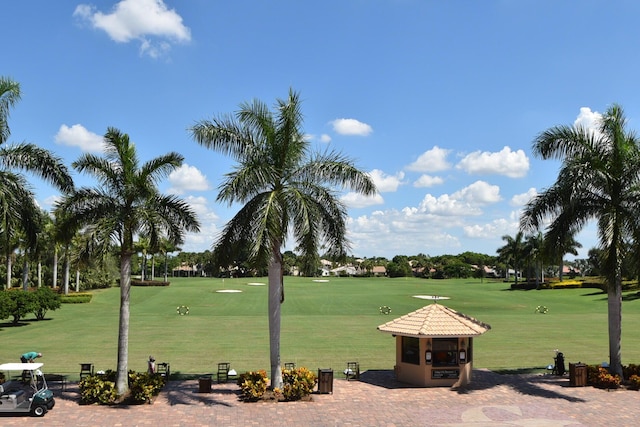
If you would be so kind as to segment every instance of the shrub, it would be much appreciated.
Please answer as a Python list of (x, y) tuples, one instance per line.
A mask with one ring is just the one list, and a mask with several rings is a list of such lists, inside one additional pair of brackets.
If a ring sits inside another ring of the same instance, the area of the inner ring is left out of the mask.
[(8, 292), (7, 309), (9, 316), (13, 317), (12, 323), (15, 325), (19, 323), (27, 314), (32, 313), (37, 306), (36, 298), (32, 292), (26, 292), (20, 289), (16, 289)]
[(301, 368), (289, 370), (283, 370), (283, 386), (282, 393), (286, 401), (292, 401), (299, 400), (311, 394), (317, 382), (317, 376), (306, 368), (302, 367)]
[[(82, 404), (91, 404), (96, 403), (106, 405), (117, 404), (119, 396), (115, 387), (116, 371), (108, 370), (103, 374), (98, 374), (85, 377), (79, 384), (80, 396)], [(165, 378), (158, 374), (138, 373), (133, 371), (129, 371), (128, 376), (128, 382), (131, 393), (127, 402), (134, 404), (150, 403), (153, 397), (158, 395), (161, 390), (166, 383)]]
[(615, 389), (620, 386), (621, 380), (619, 376), (610, 374), (607, 369), (600, 367), (598, 369), (598, 374), (595, 380), (594, 387), (610, 390), (608, 389)]
[(93, 375), (83, 378), (79, 383), (80, 399), (82, 404), (91, 404), (96, 403), (106, 405), (117, 403), (118, 395), (115, 386), (115, 372), (111, 371), (107, 371), (104, 375)]
[(640, 390), (640, 376), (636, 375), (631, 375), (629, 378), (629, 388), (633, 389), (634, 390)]
[(250, 371), (240, 374), (238, 377), (237, 383), (241, 390), (241, 399), (245, 401), (257, 401), (264, 395), (267, 389), (268, 378), (265, 370), (259, 370), (257, 371)]
[(80, 303), (89, 303), (92, 298), (92, 293), (72, 293), (67, 295), (60, 295), (60, 299), (61, 303), (73, 304)]
[(33, 312), (37, 320), (43, 320), (46, 314), (49, 310), (53, 311), (61, 307), (61, 299), (59, 295), (49, 287), (42, 287), (37, 289), (33, 293), (36, 304)]
[(161, 281), (149, 280), (142, 281), (140, 280), (131, 280), (131, 286), (169, 286), (170, 282)]
[(136, 403), (151, 403), (152, 398), (158, 395), (164, 386), (166, 382), (164, 377), (158, 374), (140, 373), (130, 371), (128, 376), (131, 398)]

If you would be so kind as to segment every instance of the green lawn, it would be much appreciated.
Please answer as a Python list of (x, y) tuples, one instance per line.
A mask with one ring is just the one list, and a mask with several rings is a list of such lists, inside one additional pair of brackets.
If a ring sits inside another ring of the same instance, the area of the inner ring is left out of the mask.
[[(568, 362), (599, 363), (608, 360), (607, 315), (606, 295), (594, 289), (579, 289), (528, 291), (509, 291), (507, 284), (470, 279), (460, 280), (330, 278), (328, 282), (316, 282), (309, 278), (287, 278), (285, 282), (285, 302), (283, 306), (281, 349), (282, 362), (295, 362), (300, 366), (342, 370), (350, 359), (359, 361), (362, 369), (392, 369), (395, 362), (393, 337), (375, 330), (378, 325), (431, 303), (412, 295), (439, 295), (451, 298), (439, 302), (491, 325), (493, 330), (475, 339), (475, 367), (498, 369), (543, 367), (553, 361), (554, 349), (561, 349)], [(129, 369), (145, 370), (147, 357), (154, 354), (158, 362), (170, 361), (173, 372), (195, 374), (215, 371), (216, 362), (229, 361), (236, 370), (269, 369), (267, 302), (267, 286), (252, 286), (247, 283), (266, 283), (267, 278), (247, 279), (173, 278), (169, 287), (136, 287), (132, 288)], [(32, 350), (42, 352), (46, 371), (77, 374), (80, 362), (94, 362), (96, 369), (114, 369), (116, 365), (119, 288), (95, 291), (93, 301), (88, 304), (66, 304), (40, 322), (30, 319), (21, 326), (13, 327), (8, 323), (0, 324), (0, 362), (17, 362), (21, 353)], [(640, 363), (640, 302), (633, 293), (623, 302), (623, 364)], [(178, 316), (176, 308), (183, 305), (189, 307), (189, 315)], [(537, 314), (534, 309), (541, 304), (549, 308), (548, 314)], [(382, 304), (392, 308), (391, 315), (379, 314)], [(237, 289), (242, 293), (219, 293), (225, 289)]]

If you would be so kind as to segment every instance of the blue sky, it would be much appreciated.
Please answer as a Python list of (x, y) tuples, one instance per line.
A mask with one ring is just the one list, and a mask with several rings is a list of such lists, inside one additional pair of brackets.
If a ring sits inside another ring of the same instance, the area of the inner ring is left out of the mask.
[[(534, 195), (554, 182), (559, 164), (532, 157), (530, 144), (538, 133), (556, 124), (591, 123), (614, 102), (625, 108), (632, 129), (640, 129), (638, 58), (640, 2), (631, 1), (488, 0), (484, 1), (379, 0), (272, 1), (156, 0), (126, 0), (74, 1), (22, 0), (3, 3), (1, 74), (21, 83), (22, 99), (10, 115), (11, 142), (29, 141), (51, 150), (69, 165), (84, 151), (100, 152), (101, 137), (111, 125), (130, 135), (144, 161), (174, 150), (185, 156), (184, 167), (160, 185), (163, 191), (180, 194), (194, 207), (202, 224), (202, 233), (188, 236), (183, 249), (191, 252), (209, 249), (217, 233), (239, 208), (214, 203), (222, 176), (232, 168), (230, 160), (192, 142), (187, 129), (198, 120), (236, 111), (240, 103), (257, 98), (271, 105), (293, 88), (303, 98), (304, 128), (314, 148), (341, 150), (375, 178), (380, 194), (370, 199), (341, 194), (349, 208), (348, 230), (354, 256), (426, 255), (455, 254), (467, 251), (495, 254), (504, 234), (516, 234), (520, 209)], [(34, 178), (33, 183), (39, 204), (48, 209), (59, 194)], [(592, 225), (579, 234), (582, 258), (597, 241)], [(78, 185), (93, 185), (86, 177), (75, 174)]]

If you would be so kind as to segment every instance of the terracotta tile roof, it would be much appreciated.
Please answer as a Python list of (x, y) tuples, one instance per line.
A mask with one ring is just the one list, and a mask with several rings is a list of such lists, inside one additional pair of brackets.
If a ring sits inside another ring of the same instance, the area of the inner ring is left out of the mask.
[(377, 327), (378, 330), (396, 335), (422, 337), (462, 337), (477, 336), (482, 334), (491, 329), (490, 325), (486, 324), (440, 304), (434, 303), (386, 323)]

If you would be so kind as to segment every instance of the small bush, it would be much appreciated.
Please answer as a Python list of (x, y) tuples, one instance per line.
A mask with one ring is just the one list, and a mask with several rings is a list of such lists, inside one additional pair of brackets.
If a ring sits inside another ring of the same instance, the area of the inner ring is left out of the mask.
[[(104, 405), (111, 405), (117, 403), (119, 397), (115, 387), (116, 371), (109, 370), (102, 374), (85, 377), (79, 384), (80, 396), (82, 404), (91, 404), (96, 403)], [(131, 393), (127, 402), (133, 404), (151, 403), (153, 397), (157, 396), (164, 386), (166, 382), (165, 378), (158, 374), (139, 373), (133, 371), (129, 371), (128, 376), (128, 383)]]
[(61, 300), (60, 295), (48, 287), (43, 287), (36, 289), (33, 293), (36, 303), (35, 307), (33, 312), (37, 319), (38, 320), (43, 320), (46, 314), (49, 310), (54, 311), (61, 307)]
[(60, 295), (60, 302), (68, 304), (87, 303), (91, 301), (92, 297), (92, 293), (73, 293), (66, 295)]
[(640, 390), (640, 376), (636, 375), (633, 375), (629, 377), (629, 388), (633, 390)]
[(111, 371), (107, 371), (104, 375), (91, 375), (81, 380), (79, 384), (80, 398), (82, 404), (92, 404), (96, 403), (104, 405), (108, 405), (116, 403), (118, 396), (115, 386), (115, 372)]
[(166, 382), (164, 377), (158, 374), (141, 373), (130, 371), (129, 374), (129, 384), (131, 395), (131, 399), (136, 403), (151, 403), (153, 397), (157, 396), (164, 386)]
[(241, 399), (245, 401), (257, 401), (264, 395), (267, 389), (268, 378), (265, 370), (260, 370), (258, 371), (250, 371), (240, 374), (238, 377), (237, 383), (241, 390)]
[(301, 367), (301, 368), (289, 370), (283, 370), (283, 386), (282, 393), (286, 401), (292, 401), (299, 400), (311, 394), (317, 382), (317, 376), (307, 368)]
[(170, 282), (161, 281), (149, 280), (142, 281), (140, 280), (131, 280), (131, 286), (169, 286)]
[(609, 373), (607, 369), (600, 367), (598, 369), (598, 374), (595, 380), (594, 387), (610, 390), (608, 389), (615, 389), (619, 387), (621, 382), (621, 378), (617, 375), (613, 375)]

